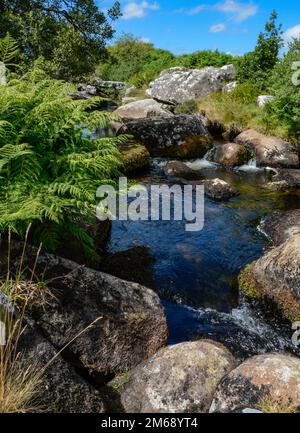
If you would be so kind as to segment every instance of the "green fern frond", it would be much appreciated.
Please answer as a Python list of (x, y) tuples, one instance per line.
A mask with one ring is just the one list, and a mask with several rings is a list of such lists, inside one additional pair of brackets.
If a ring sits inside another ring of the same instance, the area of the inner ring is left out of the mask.
[(95, 190), (103, 183), (114, 183), (121, 174), (122, 164), (121, 157), (118, 147), (128, 140), (128, 136), (110, 137), (96, 139), (84, 134), (85, 130), (93, 131), (95, 127), (108, 128), (114, 116), (110, 113), (89, 111), (98, 101), (74, 101), (68, 95), (73, 87), (60, 81), (49, 80), (37, 65), (34, 69), (19, 80), (10, 81), (0, 92), (0, 231), (6, 231), (10, 227), (21, 236), (29, 222), (35, 227), (36, 239), (45, 241), (51, 251), (57, 249), (62, 242), (74, 242), (84, 249), (87, 255), (96, 257), (95, 248), (92, 240), (76, 221), (81, 221), (93, 217), (96, 204)]
[(1, 61), (7, 66), (9, 66), (9, 64), (19, 53), (19, 49), (17, 44), (14, 38), (8, 33), (7, 33), (5, 37), (1, 39), (0, 40), (0, 61)]

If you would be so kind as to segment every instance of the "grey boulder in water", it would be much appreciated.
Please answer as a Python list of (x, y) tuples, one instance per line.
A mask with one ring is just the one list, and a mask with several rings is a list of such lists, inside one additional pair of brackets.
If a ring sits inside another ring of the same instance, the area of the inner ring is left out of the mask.
[(122, 128), (118, 130), (118, 134), (130, 134), (145, 145), (152, 156), (186, 158), (202, 158), (211, 147), (212, 138), (208, 131), (202, 116), (198, 115), (175, 115), (166, 117), (156, 117), (144, 119), (139, 119), (127, 122)]
[(234, 141), (238, 144), (245, 145), (256, 157), (258, 167), (285, 168), (299, 168), (299, 164), (300, 164), (298, 152), (292, 144), (278, 137), (264, 135), (254, 130), (250, 129), (243, 132), (236, 137)]
[(297, 209), (282, 213), (276, 213), (269, 216), (261, 223), (260, 228), (275, 245), (277, 246), (287, 241), (295, 235), (300, 233), (300, 209)]
[(234, 167), (241, 166), (245, 164), (249, 161), (251, 153), (243, 146), (239, 144), (235, 143), (227, 143), (217, 147), (213, 158), (216, 163), (223, 165), (227, 167)]
[(287, 241), (268, 251), (258, 260), (247, 266), (241, 273), (239, 279), (241, 289), (246, 296), (262, 302), (264, 305), (268, 300), (271, 305), (275, 305), (283, 318), (293, 322), (300, 320), (300, 233), (290, 236)]

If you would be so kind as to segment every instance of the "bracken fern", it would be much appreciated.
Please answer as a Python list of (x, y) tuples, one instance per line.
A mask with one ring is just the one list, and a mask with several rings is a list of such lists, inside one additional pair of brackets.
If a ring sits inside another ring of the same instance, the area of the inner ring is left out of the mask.
[(80, 226), (79, 221), (93, 219), (95, 211), (95, 193), (100, 184), (111, 182), (119, 176), (122, 165), (118, 145), (127, 140), (126, 136), (94, 139), (91, 134), (96, 127), (107, 128), (114, 117), (111, 113), (95, 110), (101, 99), (96, 97), (91, 101), (75, 101), (67, 95), (74, 90), (71, 85), (55, 80), (50, 80), (37, 66), (19, 80), (13, 80), (0, 88), (0, 231), (7, 231), (9, 227), (15, 232), (23, 236), (29, 223), (32, 223), (34, 240), (38, 243), (42, 242), (52, 252), (69, 239), (76, 240), (89, 258), (95, 256), (94, 242)]

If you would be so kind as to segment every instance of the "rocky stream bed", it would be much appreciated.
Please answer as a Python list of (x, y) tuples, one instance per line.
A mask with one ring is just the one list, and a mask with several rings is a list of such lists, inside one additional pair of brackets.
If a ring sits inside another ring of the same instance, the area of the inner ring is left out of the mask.
[[(193, 233), (185, 231), (185, 221), (114, 221), (103, 225), (97, 222), (87, 229), (93, 234), (102, 258), (94, 267), (81, 256), (80, 251), (64, 250), (63, 258), (42, 252), (36, 260), (36, 248), (29, 246), (24, 261), (26, 272), (32, 268), (48, 282), (52, 295), (43, 302), (34, 302), (25, 317), (27, 327), (19, 343), (26, 366), (34, 364), (41, 368), (55, 356), (43, 375), (39, 403), (45, 411), (70, 412), (240, 412), (247, 408), (268, 412), (297, 412), (300, 407), (300, 347), (295, 339), (295, 322), (300, 320), (300, 176), (299, 150), (295, 146), (278, 137), (270, 137), (253, 130), (224, 129), (201, 114), (175, 115), (175, 105), (218, 91), (230, 92), (236, 87), (234, 66), (228, 65), (222, 68), (206, 68), (200, 71), (175, 68), (165, 71), (150, 86), (145, 101), (132, 101), (114, 111), (117, 116), (110, 131), (96, 130), (95, 134), (102, 137), (108, 134), (130, 134), (133, 138), (125, 145), (120, 147), (126, 173), (132, 180), (149, 188), (151, 184), (203, 185), (205, 192), (205, 221), (203, 230)], [(92, 86), (80, 86), (73, 98), (88, 99), (102, 92), (104, 86), (119, 89), (126, 88), (125, 83), (106, 83), (99, 80)], [(12, 249), (12, 266), (17, 268), (24, 247), (17, 242)], [(6, 266), (0, 257), (0, 268)]]

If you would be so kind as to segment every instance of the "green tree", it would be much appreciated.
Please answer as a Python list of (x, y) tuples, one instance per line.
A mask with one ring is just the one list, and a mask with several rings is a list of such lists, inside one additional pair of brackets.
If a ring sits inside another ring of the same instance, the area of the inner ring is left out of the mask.
[[(76, 78), (92, 72), (104, 49), (106, 42), (113, 37), (114, 31), (112, 24), (120, 15), (120, 5), (118, 1), (105, 13), (101, 11), (94, 0), (0, 0), (0, 38), (5, 36), (8, 31), (15, 38), (22, 53), (23, 62), (30, 65), (37, 58), (42, 57), (48, 62), (53, 60), (54, 64), (52, 70), (56, 72), (56, 77), (65, 79)], [(76, 61), (72, 60), (76, 57)]]
[(275, 117), (288, 128), (291, 134), (299, 140), (300, 132), (300, 39), (294, 39), (289, 45), (288, 51), (280, 62), (277, 63), (272, 73), (270, 81), (270, 92), (275, 96), (275, 100), (267, 107), (269, 114)]
[(101, 78), (105, 79), (121, 81), (127, 81), (134, 75), (142, 71), (143, 67), (149, 62), (151, 55), (155, 50), (151, 43), (146, 43), (141, 39), (130, 34), (125, 34), (117, 40), (115, 44), (107, 49), (108, 54), (106, 59), (98, 67), (98, 72)]
[(242, 58), (238, 64), (238, 73), (237, 75), (240, 82), (251, 81), (263, 90), (267, 87), (268, 79), (272, 70), (277, 63), (280, 50), (283, 46), (282, 29), (281, 24), (277, 25), (278, 14), (274, 11), (273, 11), (268, 22), (266, 23), (264, 32), (260, 32), (257, 43), (254, 51), (247, 54)]

